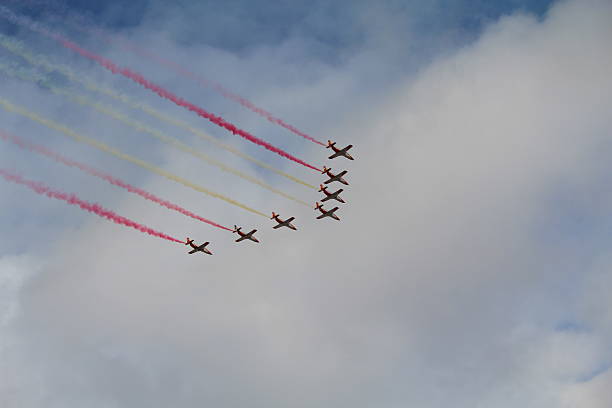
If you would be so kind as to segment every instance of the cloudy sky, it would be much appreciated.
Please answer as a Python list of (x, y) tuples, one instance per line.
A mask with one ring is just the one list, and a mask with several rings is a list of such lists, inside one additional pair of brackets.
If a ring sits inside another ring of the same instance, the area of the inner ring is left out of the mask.
[[(98, 180), (0, 141), (0, 166), (67, 191), (172, 235), (212, 241), (213, 256), (185, 256), (186, 247), (143, 235), (1, 180), (0, 191), (0, 406), (13, 408), (218, 407), (448, 407), (607, 408), (612, 406), (612, 172), (612, 52), (612, 4), (609, 0), (387, 1), (106, 1), (2, 0), (3, 6), (65, 33), (86, 47), (138, 71), (180, 95), (316, 165), (327, 164), (328, 151), (298, 137), (209, 90), (75, 28), (82, 17), (223, 84), (319, 139), (354, 144), (355, 161), (332, 162), (349, 170), (341, 222), (314, 219), (314, 211), (234, 177), (35, 84), (0, 73), (1, 97), (260, 210), (295, 216), (299, 232), (271, 230), (272, 222), (194, 191), (71, 140), (28, 119), (0, 108), (0, 128), (102, 169), (220, 223), (258, 228), (262, 244), (235, 245), (232, 235), (161, 208)], [(252, 145), (27, 30), (0, 19), (0, 34), (22, 41), (31, 51), (183, 120), (264, 161), (317, 185), (322, 176)], [(320, 195), (219, 149), (187, 133), (114, 102), (114, 107), (310, 203)], [(24, 60), (0, 48), (0, 62), (31, 69)], [(110, 99), (73, 87), (76, 91), (112, 104)]]

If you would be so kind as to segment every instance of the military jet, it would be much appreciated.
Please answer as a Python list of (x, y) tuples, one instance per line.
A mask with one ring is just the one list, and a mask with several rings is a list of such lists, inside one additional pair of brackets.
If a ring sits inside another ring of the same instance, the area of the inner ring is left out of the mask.
[(325, 184), (329, 184), (335, 181), (339, 182), (343, 184), (348, 185), (349, 183), (345, 180), (342, 177), (348, 172), (345, 170), (336, 175), (335, 176), (332, 172), (331, 174), (331, 168), (328, 168), (324, 166), (322, 172), (322, 173), (327, 175), (330, 178), (323, 183)]
[(317, 217), (317, 219), (321, 219), (326, 217), (330, 217), (336, 220), (340, 220), (340, 218), (336, 215), (333, 213), (339, 209), (339, 207), (335, 207), (332, 209), (327, 211), (323, 208), (321, 204), (317, 202), (315, 208), (316, 211), (318, 209), (321, 213), (322, 214)]
[(331, 141), (332, 140), (328, 140), (328, 144), (327, 144), (326, 148), (330, 148), (335, 152), (329, 158), (329, 159), (333, 159), (341, 156), (345, 157), (350, 160), (354, 160), (354, 159), (349, 153), (348, 155), (348, 150), (352, 148), (353, 146), (354, 145), (349, 145), (342, 149), (335, 147), (336, 143)]
[(209, 255), (213, 255), (213, 253), (205, 247), (210, 243), (206, 242), (198, 247), (192, 240), (187, 237), (185, 244), (186, 245), (190, 245), (193, 249), (187, 254), (193, 254), (197, 252), (202, 252)]
[(344, 190), (342, 189), (337, 190), (333, 193), (328, 192), (326, 186), (320, 185), (320, 189), (317, 191), (322, 192), (327, 196), (320, 201), (323, 202), (333, 199), (341, 203), (345, 203), (345, 201), (338, 195)]
[(237, 233), (240, 237), (234, 242), (239, 242), (248, 239), (257, 243), (259, 243), (259, 240), (252, 235), (258, 230), (254, 229), (248, 233), (245, 233), (241, 232), (241, 227), (236, 227), (238, 226), (234, 225), (234, 230), (231, 232)]
[(275, 220), (278, 224), (272, 228), (277, 229), (281, 227), (285, 227), (289, 228), (293, 230), (297, 230), (297, 228), (293, 225), (291, 223), (295, 218), (296, 217), (287, 218), (289, 219), (282, 221), (284, 220), (280, 219), (279, 214), (272, 212), (272, 216), (271, 219)]

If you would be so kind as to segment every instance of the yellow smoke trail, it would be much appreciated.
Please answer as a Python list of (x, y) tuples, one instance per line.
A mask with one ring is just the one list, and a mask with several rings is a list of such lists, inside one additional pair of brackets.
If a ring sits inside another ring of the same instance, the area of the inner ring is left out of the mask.
[(13, 68), (4, 64), (0, 63), (0, 71), (23, 80), (44, 82), (44, 86), (54, 93), (68, 98), (79, 105), (91, 107), (97, 111), (107, 115), (137, 130), (150, 135), (182, 151), (192, 155), (200, 159), (225, 171), (235, 175), (260, 186), (274, 193), (301, 204), (305, 206), (310, 207), (308, 203), (283, 192), (260, 180), (228, 166), (217, 160), (210, 157), (203, 153), (196, 150), (177, 139), (167, 135), (159, 130), (152, 128), (141, 122), (131, 119), (127, 116), (109, 107), (94, 101), (87, 97), (73, 93), (67, 90), (59, 88), (48, 83), (45, 78), (39, 75), (27, 73), (21, 70)]
[(144, 133), (146, 133), (182, 151), (192, 155), (208, 163), (217, 167), (226, 172), (233, 174), (283, 197), (292, 200), (305, 206), (310, 207), (308, 203), (281, 191), (258, 179), (228, 166), (217, 160), (212, 158), (180, 141), (146, 125), (108, 107), (92, 101), (85, 97), (72, 94), (66, 91), (51, 86), (51, 92), (63, 94), (79, 104), (88, 106)]
[(69, 137), (78, 142), (86, 144), (119, 158), (130, 162), (159, 175), (193, 189), (232, 204), (253, 213), (267, 218), (267, 215), (239, 202), (195, 184), (187, 180), (162, 169), (147, 162), (119, 151), (105, 144), (83, 135), (79, 134), (63, 125), (44, 118), (19, 106), (15, 105), (0, 97), (0, 105), (6, 110), (23, 116), (57, 131)]
[(35, 55), (27, 51), (21, 42), (15, 40), (0, 34), (0, 45), (9, 51), (19, 56), (31, 64), (42, 68), (48, 72), (58, 72), (65, 76), (70, 80), (77, 83), (91, 91), (103, 94), (124, 103), (132, 108), (141, 110), (161, 121), (168, 123), (181, 128), (221, 148), (253, 163), (258, 166), (266, 169), (311, 189), (316, 189), (316, 187), (302, 180), (287, 173), (277, 169), (241, 151), (230, 145), (224, 143), (204, 132), (191, 126), (186, 122), (176, 119), (157, 110), (149, 105), (134, 101), (133, 99), (126, 95), (108, 88), (97, 85), (93, 80), (86, 79), (75, 73), (67, 66), (52, 63), (42, 56)]

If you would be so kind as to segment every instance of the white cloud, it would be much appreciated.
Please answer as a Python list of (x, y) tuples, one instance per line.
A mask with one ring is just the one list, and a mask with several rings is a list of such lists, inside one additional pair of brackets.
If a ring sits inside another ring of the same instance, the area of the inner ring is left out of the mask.
[[(312, 210), (283, 206), (283, 215), (296, 213), (300, 232), (272, 231), (262, 219), (262, 246), (231, 244), (229, 235), (194, 223), (126, 196), (113, 204), (118, 212), (153, 223), (164, 231), (186, 231), (200, 239), (213, 240), (214, 257), (186, 257), (182, 249), (94, 219), (56, 241), (45, 267), (21, 294), (20, 342), (8, 365), (0, 367), (0, 379), (17, 366), (24, 377), (12, 389), (8, 405), (27, 407), (281, 406), (310, 407), (335, 406), (506, 407), (605, 406), (608, 372), (585, 382), (583, 378), (609, 360), (610, 331), (590, 311), (611, 309), (606, 290), (591, 282), (610, 282), (609, 261), (597, 267), (566, 268), (581, 264), (580, 251), (557, 244), (560, 238), (550, 233), (555, 192), (569, 180), (596, 178), (610, 169), (591, 162), (606, 144), (612, 129), (612, 89), (609, 41), (612, 35), (612, 4), (597, 0), (560, 2), (542, 22), (525, 15), (510, 16), (491, 26), (476, 43), (435, 62), (380, 101), (360, 92), (359, 58), (343, 67), (321, 71), (321, 77), (284, 93), (283, 101), (300, 98), (303, 91), (322, 102), (314, 110), (332, 110), (342, 102), (345, 113), (333, 127), (308, 129), (343, 142), (354, 142), (357, 160), (350, 164), (348, 205), (341, 209), (342, 223), (313, 221)], [(150, 179), (146, 187), (210, 215), (252, 224), (252, 218), (163, 181)], [(164, 151), (168, 166), (204, 179), (209, 173), (185, 163), (181, 155)], [(278, 209), (266, 194), (245, 185), (240, 195), (261, 209)], [(567, 318), (577, 316), (589, 329), (573, 332), (556, 328)], [(263, 61), (255, 54), (241, 62), (257, 61), (256, 69), (283, 70), (274, 60)], [(564, 296), (565, 281), (575, 282), (571, 303)], [(219, 188), (234, 181), (224, 177), (205, 181)], [(301, 154), (323, 160), (323, 153), (312, 149)], [(166, 78), (177, 89), (188, 86), (180, 79)], [(267, 92), (271, 104), (282, 89)], [(266, 123), (252, 130), (263, 133)]]
[(587, 382), (573, 385), (564, 390), (562, 397), (563, 407), (574, 408), (584, 407), (599, 408), (605, 408), (612, 405), (612, 393), (610, 393), (610, 384), (612, 384), (612, 370), (608, 371)]

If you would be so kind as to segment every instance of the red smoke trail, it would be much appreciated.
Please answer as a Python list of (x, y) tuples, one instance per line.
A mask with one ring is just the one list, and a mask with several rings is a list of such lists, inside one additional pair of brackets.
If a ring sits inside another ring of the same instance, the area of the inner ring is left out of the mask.
[(230, 131), (231, 133), (236, 134), (281, 156), (312, 169), (316, 171), (322, 171), (316, 167), (305, 162), (298, 158), (243, 130), (228, 122), (221, 117), (213, 114), (175, 95), (169, 91), (149, 81), (140, 74), (125, 68), (121, 68), (109, 60), (100, 56), (81, 47), (75, 43), (55, 33), (50, 33), (50, 36), (65, 47), (72, 50), (85, 57), (94, 61), (114, 73), (120, 74), (127, 78), (132, 80), (162, 97), (173, 102), (177, 105), (185, 108), (208, 120), (213, 123)]
[[(206, 79), (188, 70), (175, 62), (168, 60), (149, 51), (136, 46), (123, 39), (117, 40), (112, 36), (105, 35), (105, 37), (119, 42), (123, 48), (136, 54), (154, 61), (166, 67), (183, 76), (191, 79), (203, 86), (208, 87), (213, 89), (226, 98), (237, 102), (248, 109), (262, 116), (271, 122), (281, 126), (295, 134), (322, 146), (326, 146), (326, 144), (303, 132), (291, 125), (276, 117), (271, 113), (257, 106), (247, 99), (230, 91), (218, 83)], [(99, 30), (95, 31), (100, 34)]]
[(309, 164), (285, 151), (243, 130), (228, 122), (221, 117), (213, 114), (175, 95), (169, 91), (149, 81), (140, 74), (126, 68), (122, 68), (105, 58), (83, 48), (59, 34), (51, 31), (38, 23), (33, 21), (26, 17), (16, 15), (9, 9), (0, 4), (0, 15), (15, 24), (25, 27), (55, 40), (65, 47), (72, 50), (85, 57), (95, 62), (114, 73), (118, 73), (131, 80), (156, 93), (160, 96), (175, 103), (177, 105), (185, 108), (221, 127), (277, 154), (320, 173), (321, 169)]
[[(139, 47), (125, 39), (109, 34), (98, 28), (91, 27), (92, 22), (85, 17), (77, 14), (72, 16), (78, 29), (103, 38), (110, 43), (118, 43), (123, 48), (143, 57), (154, 61), (170, 69), (184, 77), (189, 78), (203, 86), (213, 89), (226, 98), (234, 101), (265, 118), (271, 122), (277, 124), (293, 133), (322, 146), (326, 146), (326, 144), (303, 132), (267, 111), (257, 106), (247, 99), (230, 91), (217, 82), (208, 80), (192, 72), (175, 62), (164, 58), (148, 50)], [(47, 1), (23, 0), (11, 0), (12, 2), (25, 3), (31, 6), (48, 6)], [(57, 4), (53, 4), (52, 8), (58, 12), (64, 14), (69, 12), (64, 5)]]
[(229, 231), (233, 231), (228, 228), (193, 213), (177, 205), (162, 199), (148, 192), (131, 185), (106, 173), (102, 172), (87, 165), (64, 157), (44, 147), (30, 143), (16, 136), (5, 133), (0, 130), (0, 138), (13, 143), (23, 149), (41, 154), (65, 165), (76, 168), (89, 174), (102, 179), (114, 185), (125, 189), (157, 204), (213, 226)]
[(7, 180), (27, 187), (39, 194), (67, 202), (69, 204), (78, 206), (82, 209), (107, 219), (115, 223), (127, 226), (135, 229), (147, 234), (154, 236), (173, 242), (184, 244), (185, 242), (135, 222), (127, 218), (120, 216), (109, 210), (108, 210), (97, 204), (84, 201), (80, 199), (74, 194), (68, 194), (53, 190), (42, 183), (29, 180), (24, 178), (19, 175), (4, 169), (0, 169), (0, 176)]

